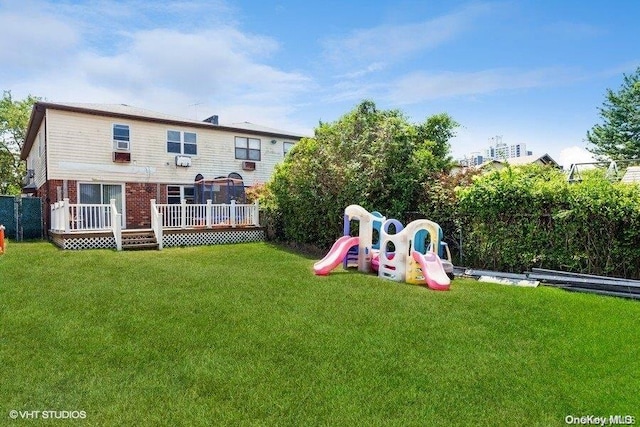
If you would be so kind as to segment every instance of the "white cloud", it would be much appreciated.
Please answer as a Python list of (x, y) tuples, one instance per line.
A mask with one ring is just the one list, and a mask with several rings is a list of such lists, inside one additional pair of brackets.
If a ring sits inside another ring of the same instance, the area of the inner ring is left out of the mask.
[(171, 30), (156, 30), (139, 32), (131, 35), (131, 42), (115, 55), (84, 54), (79, 63), (90, 81), (117, 89), (128, 86), (133, 93), (160, 86), (198, 95), (220, 96), (232, 95), (250, 87), (252, 96), (271, 91), (293, 92), (304, 89), (309, 82), (307, 77), (299, 74), (286, 72), (256, 61), (257, 57), (266, 57), (278, 47), (274, 41), (264, 37), (245, 35), (232, 28), (221, 28), (197, 33), (183, 33)]
[(382, 62), (374, 62), (363, 68), (359, 70), (347, 73), (342, 75), (336, 76), (337, 79), (356, 79), (375, 72), (383, 70), (387, 66)]
[(594, 38), (606, 34), (606, 32), (603, 27), (598, 26), (582, 22), (560, 21), (547, 26), (547, 31), (558, 36), (569, 38), (577, 39)]
[(474, 22), (491, 12), (495, 6), (488, 3), (473, 3), (458, 11), (429, 20), (415, 23), (395, 25), (383, 25), (371, 28), (354, 30), (345, 37), (330, 38), (324, 42), (325, 55), (337, 63), (353, 64), (354, 61), (369, 62), (386, 62), (400, 59), (421, 51), (435, 48), (469, 30)]
[(408, 74), (391, 83), (387, 97), (392, 102), (399, 105), (411, 104), (447, 97), (480, 95), (503, 90), (525, 89), (556, 84), (574, 78), (574, 74), (570, 70), (560, 69), (541, 69), (529, 71), (525, 71), (502, 69), (493, 69), (481, 71), (464, 73), (454, 72), (429, 73), (421, 71)]
[[(202, 17), (203, 26), (186, 26), (186, 32), (177, 24), (196, 9), (216, 17), (215, 3), (197, 1), (172, 3), (171, 8), (177, 15), (167, 13), (162, 19), (172, 21), (168, 23), (145, 18), (145, 13), (135, 14), (136, 4), (148, 15), (160, 14), (160, 8), (136, 2), (114, 3), (107, 1), (93, 6), (83, 14), (78, 4), (63, 4), (58, 11), (42, 1), (22, 11), (19, 7), (0, 12), (0, 56), (14, 63), (14, 69), (4, 80), (2, 89), (11, 90), (16, 98), (32, 94), (54, 102), (72, 102), (125, 103), (162, 112), (193, 118), (196, 111), (204, 118), (210, 114), (220, 114), (225, 121), (250, 121), (279, 129), (290, 120), (283, 116), (292, 112), (296, 98), (314, 88), (314, 81), (303, 73), (283, 70), (269, 64), (269, 60), (280, 48), (277, 41), (269, 37), (245, 32), (228, 24), (216, 24), (207, 15)], [(122, 25), (135, 17), (147, 22), (139, 27)], [(94, 19), (101, 11), (110, 14), (108, 19)], [(48, 16), (37, 14), (38, 9), (48, 12)]]
[(34, 74), (41, 67), (47, 67), (60, 66), (72, 53), (72, 49), (77, 46), (80, 36), (74, 28), (61, 20), (43, 14), (39, 11), (28, 8), (20, 12), (12, 10), (0, 11), (0, 57), (2, 61), (1, 76), (9, 71), (22, 71), (33, 69)]

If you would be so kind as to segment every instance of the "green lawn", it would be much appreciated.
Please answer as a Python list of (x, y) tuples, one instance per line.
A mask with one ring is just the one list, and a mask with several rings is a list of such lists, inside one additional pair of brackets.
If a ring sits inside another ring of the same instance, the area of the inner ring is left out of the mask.
[[(452, 425), (565, 425), (565, 416), (640, 415), (640, 302), (544, 288), (519, 288), (460, 280), (454, 281), (450, 292), (437, 292), (340, 269), (326, 278), (312, 275), (313, 260), (264, 243), (190, 248), (169, 248), (159, 252), (61, 251), (47, 243), (10, 243), (0, 261), (0, 425), (11, 425), (10, 411), (85, 411), (86, 419), (59, 423), (67, 425), (185, 425), (397, 426)], [(50, 421), (16, 419), (14, 425), (49, 425)]]

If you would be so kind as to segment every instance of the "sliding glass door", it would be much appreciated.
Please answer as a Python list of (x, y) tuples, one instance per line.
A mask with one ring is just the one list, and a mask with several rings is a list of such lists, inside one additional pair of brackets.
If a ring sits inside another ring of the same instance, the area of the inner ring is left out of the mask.
[(120, 184), (80, 183), (78, 200), (80, 204), (109, 204), (111, 199), (115, 199), (115, 202), (118, 212), (122, 214), (122, 228), (125, 228), (125, 218), (123, 193), (124, 185)]

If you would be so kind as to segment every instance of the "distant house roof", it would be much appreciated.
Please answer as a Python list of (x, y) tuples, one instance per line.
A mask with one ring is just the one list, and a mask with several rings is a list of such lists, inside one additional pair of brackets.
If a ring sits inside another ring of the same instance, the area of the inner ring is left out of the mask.
[(628, 183), (640, 183), (640, 166), (630, 166), (632, 167), (628, 167), (624, 175), (621, 180), (621, 182)]
[(503, 161), (499, 161), (494, 159), (490, 159), (476, 166), (476, 168), (481, 169), (496, 168), (501, 169), (504, 165)]
[[(227, 126), (238, 129), (242, 129), (248, 131), (258, 132), (261, 134), (266, 134), (264, 133), (287, 135), (292, 133), (286, 131), (264, 126), (245, 121), (246, 122), (242, 122), (232, 123)], [(296, 135), (299, 137), (303, 137), (303, 135)]]
[(546, 153), (538, 157), (534, 155), (511, 158), (506, 159), (505, 162), (514, 165), (524, 165), (536, 163), (543, 165), (549, 165), (555, 167), (560, 167), (560, 165), (553, 159)]
[(124, 104), (64, 103), (53, 103), (40, 101), (35, 103), (33, 107), (21, 156), (22, 161), (26, 159), (31, 149), (47, 109), (51, 109), (125, 119), (136, 119), (173, 125), (197, 127), (211, 129), (213, 128), (233, 132), (241, 132), (251, 134), (296, 140), (302, 139), (304, 135), (257, 125), (247, 122), (230, 125), (218, 125), (208, 121), (201, 121), (175, 116)]
[(503, 168), (508, 164), (514, 166), (521, 166), (531, 164), (549, 165), (553, 167), (560, 168), (560, 165), (551, 158), (547, 153), (541, 156), (533, 156), (535, 155), (510, 158), (503, 160), (490, 159), (475, 167), (481, 169), (497, 169), (499, 170)]

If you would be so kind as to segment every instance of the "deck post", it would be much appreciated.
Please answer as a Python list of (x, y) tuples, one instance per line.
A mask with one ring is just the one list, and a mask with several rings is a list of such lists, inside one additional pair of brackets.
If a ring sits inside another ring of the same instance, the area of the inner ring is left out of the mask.
[(158, 246), (158, 250), (163, 250), (163, 214), (159, 212), (156, 203), (156, 199), (150, 199), (151, 207), (151, 224)]
[(182, 199), (181, 202), (181, 227), (182, 229), (186, 229), (186, 212), (187, 208), (186, 203), (186, 199)]
[(62, 209), (64, 225), (64, 231), (68, 233), (70, 229), (70, 209), (69, 200), (68, 198), (64, 198), (62, 204), (63, 204)]
[(116, 199), (112, 198), (110, 201), (110, 217), (112, 233), (113, 233), (117, 251), (122, 251), (122, 232), (121, 228), (122, 222), (122, 214), (117, 212)]
[(253, 212), (253, 225), (257, 227), (259, 227), (259, 202), (257, 199), (254, 203)]
[(235, 200), (231, 200), (230, 203), (230, 224), (232, 228), (235, 228), (236, 226), (236, 204)]
[(59, 215), (57, 210), (58, 206), (58, 202), (54, 202), (56, 203), (52, 204), (50, 209), (51, 211), (51, 230), (56, 231), (60, 230), (59, 229), (59, 224), (60, 220), (59, 219)]
[(205, 223), (207, 228), (211, 228), (212, 226), (212, 201), (213, 200), (209, 199), (206, 202), (206, 208), (205, 213), (206, 221)]

